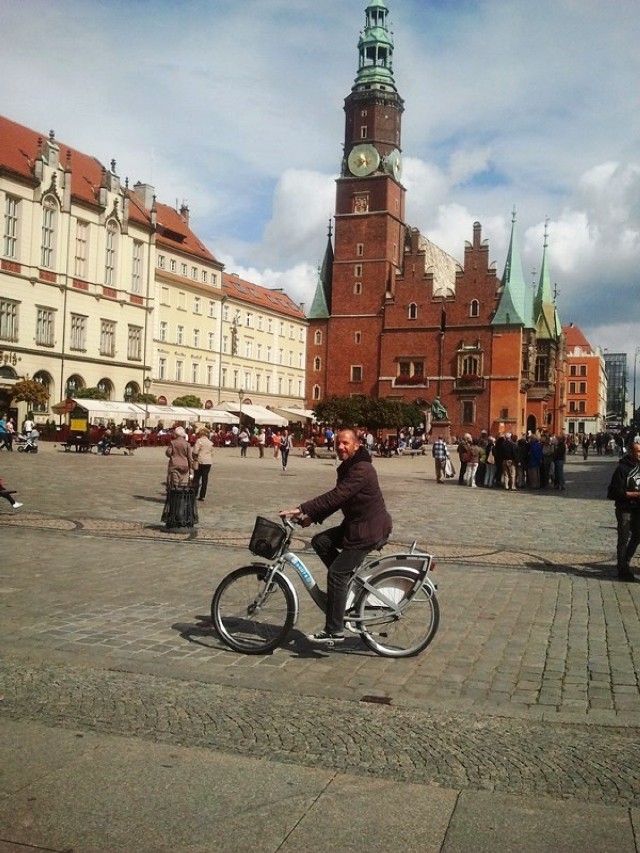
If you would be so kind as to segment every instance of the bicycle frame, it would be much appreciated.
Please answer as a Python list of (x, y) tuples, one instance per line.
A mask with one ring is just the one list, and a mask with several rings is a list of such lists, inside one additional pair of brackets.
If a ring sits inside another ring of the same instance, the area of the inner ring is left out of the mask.
[[(416, 592), (422, 587), (430, 595), (435, 594), (435, 586), (428, 575), (433, 563), (432, 555), (417, 550), (417, 544), (414, 540), (409, 552), (398, 552), (387, 555), (366, 558), (354, 573), (350, 582), (347, 601), (347, 615), (363, 587), (373, 593), (380, 603), (391, 609), (392, 618), (397, 619), (410, 604)], [(295, 603), (294, 624), (298, 622), (299, 610), (299, 599), (295, 586), (285, 572), (285, 567), (290, 566), (298, 576), (307, 592), (319, 609), (326, 613), (326, 593), (319, 588), (310, 569), (294, 552), (288, 549), (294, 528), (286, 518), (283, 523), (288, 533), (279, 555), (269, 563), (252, 563), (268, 569), (269, 573), (264, 593), (265, 599), (269, 594), (271, 577), (276, 573), (280, 575), (290, 590)], [(414, 583), (408, 595), (404, 595), (400, 602), (394, 601), (372, 586), (371, 582), (383, 572), (394, 567), (398, 569), (399, 565), (415, 574)], [(357, 625), (379, 622), (381, 618), (377, 615), (360, 618), (349, 615), (344, 619), (347, 630), (358, 632)], [(260, 601), (256, 601), (256, 606), (260, 607)], [(388, 620), (388, 612), (383, 619)]]

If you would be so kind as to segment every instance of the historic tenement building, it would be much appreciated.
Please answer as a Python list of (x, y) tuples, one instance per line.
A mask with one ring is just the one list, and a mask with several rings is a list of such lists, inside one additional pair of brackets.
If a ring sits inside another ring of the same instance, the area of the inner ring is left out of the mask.
[(365, 27), (358, 44), (359, 62), (355, 83), (345, 101), (344, 153), (336, 190), (335, 233), (329, 239), (310, 313), (306, 393), (308, 407), (329, 396), (364, 395), (415, 402), (428, 413), (436, 395), (447, 409), (452, 433), (489, 431), (562, 430), (564, 426), (564, 358), (562, 333), (552, 293), (545, 240), (540, 276), (535, 290), (525, 283), (519, 253), (514, 212), (509, 249), (502, 278), (498, 275), (477, 221), (460, 263), (405, 222), (405, 189), (402, 184), (401, 123), (404, 105), (396, 87), (392, 71), (393, 43), (387, 24), (388, 10), (383, 0), (374, 0), (367, 6)]
[[(114, 160), (108, 169), (95, 159), (58, 141), (53, 132), (45, 136), (0, 116), (0, 205), (4, 216), (0, 261), (0, 412), (7, 412), (11, 384), (26, 376), (47, 386), (50, 401), (35, 414), (38, 421), (52, 417), (51, 406), (83, 388), (98, 387), (113, 401), (125, 401), (146, 390), (168, 404), (183, 394), (197, 394), (206, 407), (237, 400), (241, 389), (257, 404), (304, 407), (304, 353), (307, 323), (302, 311), (284, 294), (225, 275), (222, 265), (191, 230), (187, 205), (177, 210), (156, 200), (154, 187), (139, 182), (132, 188), (118, 177)], [(13, 413), (22, 421), (25, 410)]]
[(567, 399), (565, 429), (568, 434), (596, 434), (606, 429), (607, 404), (607, 378), (604, 355), (599, 348), (593, 348), (580, 328), (571, 323), (563, 327), (567, 361)]

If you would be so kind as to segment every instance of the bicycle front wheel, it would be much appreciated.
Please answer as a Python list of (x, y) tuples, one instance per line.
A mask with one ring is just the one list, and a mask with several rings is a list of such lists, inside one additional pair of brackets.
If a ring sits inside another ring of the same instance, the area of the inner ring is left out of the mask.
[(296, 610), (294, 597), (285, 580), (276, 573), (267, 584), (269, 569), (265, 566), (246, 566), (235, 570), (224, 578), (214, 593), (211, 608), (211, 619), (222, 640), (235, 650), (247, 654), (262, 654), (270, 652), (282, 643), (293, 626)]
[[(373, 589), (362, 588), (355, 607), (358, 618), (363, 621), (357, 623), (364, 643), (372, 650), (382, 656), (399, 658), (417, 655), (427, 647), (437, 632), (440, 617), (439, 606), (434, 590), (430, 587), (420, 587), (410, 599), (415, 580), (415, 573), (407, 569), (398, 568), (387, 570), (368, 582)], [(395, 607), (401, 607), (401, 613), (396, 612)]]

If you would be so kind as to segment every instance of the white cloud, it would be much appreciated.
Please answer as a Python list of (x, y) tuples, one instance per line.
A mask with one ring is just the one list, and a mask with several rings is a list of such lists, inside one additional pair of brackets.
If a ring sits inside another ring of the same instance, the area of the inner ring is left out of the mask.
[[(156, 0), (153, 5), (115, 0), (31, 0), (4, 4), (0, 48), (0, 96), (6, 116), (45, 133), (54, 128), (59, 139), (107, 163), (115, 157), (121, 177), (153, 183), (161, 202), (188, 201), (193, 228), (219, 258), (230, 258), (230, 267), (257, 281), (282, 286), (296, 299), (310, 303), (332, 213), (344, 133), (343, 103), (357, 72), (357, 43), (367, 1), (323, 0), (321, 11), (314, 0), (245, 0), (241, 3)], [(562, 322), (572, 321), (606, 341), (639, 341), (638, 274), (640, 263), (640, 21), (635, 0), (476, 0), (472, 3), (443, 3), (439, 0), (388, 0), (395, 41), (394, 74), (405, 105), (402, 133), (407, 220), (461, 261), (475, 221), (480, 221), (500, 273), (503, 268), (513, 205), (517, 208), (525, 275), (540, 266), (545, 217), (549, 218), (549, 256)]]

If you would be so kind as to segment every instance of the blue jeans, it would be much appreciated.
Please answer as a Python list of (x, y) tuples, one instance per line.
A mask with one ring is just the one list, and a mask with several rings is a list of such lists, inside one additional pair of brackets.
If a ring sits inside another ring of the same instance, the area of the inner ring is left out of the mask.
[(315, 551), (328, 569), (327, 600), (325, 630), (330, 633), (342, 633), (344, 628), (344, 619), (348, 590), (349, 580), (353, 571), (366, 557), (370, 549), (341, 550), (344, 537), (343, 526), (338, 526), (316, 534), (312, 539), (311, 544)]

